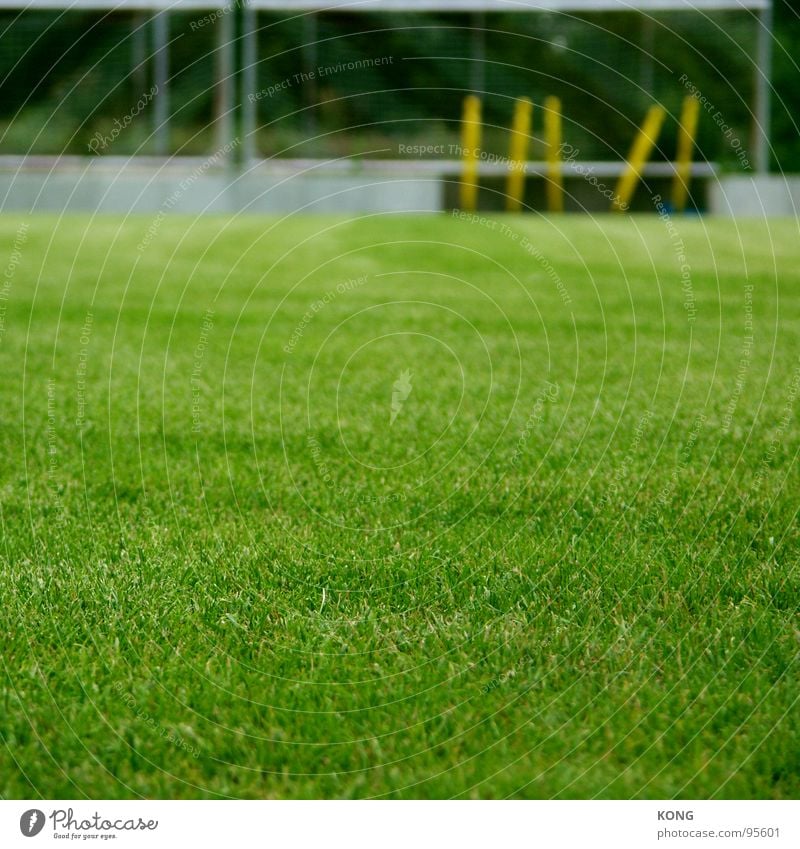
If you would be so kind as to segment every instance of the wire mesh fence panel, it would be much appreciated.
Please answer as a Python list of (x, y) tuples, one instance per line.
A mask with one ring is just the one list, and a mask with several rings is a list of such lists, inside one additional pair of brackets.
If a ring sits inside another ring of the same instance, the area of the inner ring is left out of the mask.
[[(319, 14), (282, 21), (275, 15), (259, 15), (258, 91), (259, 151), (263, 154), (361, 154), (400, 155), (405, 148), (447, 150), (457, 141), (462, 97), (473, 90), (483, 98), (484, 144), (499, 155), (506, 144), (514, 98), (527, 96), (540, 105), (548, 95), (558, 95), (563, 102), (566, 141), (585, 159), (618, 159), (623, 158), (650, 103), (663, 102), (673, 119), (666, 123), (654, 158), (673, 157), (682, 99), (692, 93), (705, 101), (697, 144), (703, 156), (736, 167), (743, 159), (732, 139), (738, 139), (744, 148), (751, 131), (755, 68), (755, 24), (750, 14), (720, 12), (708, 15), (667, 13), (650, 16), (614, 13), (579, 16), (560, 14), (419, 15), (411, 14)], [(542, 156), (541, 121), (534, 118), (533, 156)]]
[(215, 73), (219, 66), (219, 52), (215, 32), (224, 25), (219, 19), (210, 20), (208, 14), (187, 12), (169, 15), (169, 67), (168, 74), (169, 96), (169, 150), (181, 154), (202, 154), (212, 150), (215, 142), (214, 127), (216, 121), (217, 83)]
[[(138, 153), (198, 153), (209, 149), (213, 119), (215, 50), (213, 27), (192, 27), (198, 14), (178, 13), (165, 16), (165, 45), (158, 45), (153, 16), (139, 12), (27, 12), (0, 15), (0, 30), (3, 34), (0, 55), (0, 153), (124, 155)], [(159, 130), (158, 98), (165, 98), (167, 127)], [(164, 80), (155, 79), (160, 54), (167, 72)], [(158, 139), (166, 138), (166, 150), (158, 151)]]
[(215, 12), (182, 12), (163, 15), (160, 33), (155, 17), (146, 12), (28, 11), (0, 14), (0, 153), (201, 154), (213, 151), (238, 131), (244, 99), (254, 105), (258, 156), (419, 156), (451, 158), (457, 150), (462, 99), (471, 91), (482, 97), (483, 147), (500, 157), (506, 150), (514, 100), (525, 95), (535, 103), (530, 157), (543, 158), (541, 106), (547, 96), (558, 95), (563, 104), (564, 140), (584, 160), (617, 160), (624, 157), (649, 104), (660, 101), (670, 113), (653, 156), (658, 160), (674, 157), (682, 99), (691, 94), (703, 100), (697, 145), (701, 156), (733, 168), (748, 167), (755, 77), (755, 19), (750, 12), (567, 15), (560, 13), (518, 14), (371, 13), (255, 14), (257, 45), (253, 90), (245, 90), (241, 73), (244, 15), (231, 5)]
[[(442, 98), (449, 85), (447, 59), (460, 59), (459, 46), (446, 43), (447, 29), (432, 23), (429, 17), (409, 16), (319, 14), (282, 22), (274, 15), (259, 15), (258, 117), (260, 126), (259, 151), (270, 156), (287, 151), (297, 155), (350, 155), (355, 154), (396, 155), (398, 139), (429, 139), (447, 134), (445, 124), (458, 121), (460, 106), (456, 90)], [(441, 58), (421, 57), (418, 48), (421, 31)], [(453, 88), (463, 89), (453, 81)]]
[[(137, 43), (133, 16), (83, 12), (54, 12), (6, 13), (0, 19), (0, 27), (3, 33), (0, 54), (0, 151), (19, 153), (87, 153), (90, 140), (97, 131), (101, 134), (95, 146), (104, 149), (112, 143), (103, 141), (116, 129), (114, 141), (123, 134), (113, 120), (121, 124), (145, 91), (146, 83), (131, 71)], [(141, 138), (141, 127), (130, 120), (125, 144), (131, 145), (134, 138)]]

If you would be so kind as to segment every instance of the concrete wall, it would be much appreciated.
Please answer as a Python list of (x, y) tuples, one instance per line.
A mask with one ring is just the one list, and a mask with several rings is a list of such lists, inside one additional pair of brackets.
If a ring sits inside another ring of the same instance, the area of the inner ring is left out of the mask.
[(314, 173), (310, 171), (269, 170), (259, 165), (247, 173), (205, 168), (203, 161), (150, 165), (124, 159), (111, 168), (107, 160), (88, 160), (83, 166), (54, 164), (50, 167), (0, 168), (0, 203), (3, 211), (138, 213), (156, 214), (160, 211), (179, 213), (283, 213), (299, 211), (315, 213), (362, 212), (433, 212), (442, 209), (442, 183), (437, 177), (373, 173), (363, 174)]
[(800, 177), (772, 175), (766, 176), (732, 176), (723, 176), (709, 182), (708, 197), (709, 211), (713, 214), (729, 217), (767, 217), (796, 216), (800, 210)]
[[(359, 161), (327, 162), (282, 160), (258, 163), (244, 173), (206, 159), (88, 158), (41, 159), (0, 157), (0, 211), (135, 213), (251, 213), (284, 214), (289, 213), (436, 212), (456, 204), (459, 164)], [(707, 191), (709, 213), (725, 216), (752, 217), (795, 216), (800, 208), (800, 177), (723, 175), (717, 178), (711, 173), (696, 176), (693, 192)], [(504, 177), (490, 174), (481, 176), (481, 207), (502, 210)], [(599, 211), (608, 205), (595, 189), (588, 190), (581, 179), (566, 175), (567, 187), (590, 209)], [(535, 208), (545, 208), (542, 181), (530, 180), (525, 199)], [(609, 174), (607, 184), (613, 187), (616, 174)], [(643, 209), (651, 210), (652, 204), (643, 202)], [(577, 200), (571, 208), (581, 208)]]

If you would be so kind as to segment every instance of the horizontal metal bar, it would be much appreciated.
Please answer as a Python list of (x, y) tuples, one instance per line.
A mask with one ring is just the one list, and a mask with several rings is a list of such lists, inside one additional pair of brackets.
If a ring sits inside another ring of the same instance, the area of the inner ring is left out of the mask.
[[(266, 11), (303, 12), (313, 11), (390, 12), (553, 12), (585, 13), (615, 11), (640, 12), (683, 11), (687, 12), (729, 10), (765, 10), (771, 6), (771, 0), (247, 0), (253, 9)], [(224, 8), (229, 4), (216, 0), (0, 0), (0, 10), (143, 11), (206, 11)]]
[[(460, 175), (463, 165), (461, 160), (430, 159), (426, 160), (346, 159), (329, 160), (276, 158), (259, 160), (252, 164), (259, 170), (284, 173), (335, 174), (378, 174), (411, 177), (447, 178)], [(90, 169), (119, 171), (123, 168), (134, 167), (162, 172), (190, 170), (208, 161), (203, 157), (168, 157), (138, 156), (128, 157), (106, 156), (90, 158), (83, 156), (25, 156), (1, 155), (0, 160), (0, 171), (34, 171), (85, 170), (88, 164)], [(619, 176), (627, 165), (621, 161), (563, 162), (564, 178), (614, 178)], [(642, 175), (653, 177), (673, 177), (676, 165), (671, 162), (650, 162), (643, 168)], [(478, 165), (481, 176), (507, 176), (509, 169), (508, 163), (479, 161)], [(702, 178), (711, 178), (718, 172), (717, 163), (697, 162), (692, 164), (692, 176)], [(528, 161), (525, 165), (525, 174), (535, 177), (547, 175), (548, 163), (541, 161)]]
[(26, 0), (0, 0), (0, 10), (31, 11), (51, 10), (116, 12), (137, 11), (146, 11), (150, 12), (165, 11), (181, 12), (186, 11), (206, 11), (219, 10), (229, 5), (219, 0)]
[(314, 11), (329, 10), (375, 12), (409, 11), (430, 12), (583, 12), (619, 11), (636, 12), (676, 11), (761, 10), (770, 6), (770, 0), (249, 0), (250, 4), (258, 10), (291, 11)]
[[(397, 174), (405, 176), (448, 177), (462, 174), (463, 164), (461, 160), (409, 160), (349, 159), (328, 161), (311, 159), (268, 159), (257, 162), (258, 166), (267, 170), (290, 172), (304, 172), (340, 174)], [(627, 166), (623, 161), (594, 161), (580, 162), (563, 162), (563, 174), (566, 179), (617, 178)], [(644, 176), (659, 177), (673, 177), (676, 167), (673, 162), (650, 162), (640, 171)], [(505, 177), (509, 172), (509, 163), (478, 161), (479, 173), (483, 176)], [(713, 177), (719, 168), (715, 163), (697, 162), (692, 165), (692, 175), (696, 177)], [(542, 161), (527, 161), (524, 168), (526, 175), (535, 177), (546, 176), (549, 164)]]

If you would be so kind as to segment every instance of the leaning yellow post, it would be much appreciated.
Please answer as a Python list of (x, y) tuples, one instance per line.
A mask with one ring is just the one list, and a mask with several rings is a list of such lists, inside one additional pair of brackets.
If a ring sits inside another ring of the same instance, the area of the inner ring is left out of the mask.
[(665, 109), (659, 105), (651, 106), (630, 150), (626, 166), (617, 184), (616, 192), (611, 207), (614, 211), (625, 211), (628, 207), (634, 193), (643, 168), (649, 157), (656, 142), (666, 114)]
[(699, 119), (700, 103), (698, 99), (692, 96), (684, 97), (679, 130), (675, 171), (672, 190), (672, 201), (675, 211), (682, 212), (685, 208), (688, 197), (688, 192), (691, 176), (692, 159), (694, 143)]
[(462, 124), (462, 179), (460, 189), (460, 208), (473, 213), (477, 208), (479, 151), (481, 136), (481, 106), (479, 98), (473, 94), (464, 98)]
[(522, 98), (516, 101), (513, 119), (509, 149), (509, 170), (506, 186), (506, 209), (510, 212), (515, 212), (521, 209), (524, 195), (525, 181), (525, 169), (530, 135), (533, 104), (528, 98)]
[(560, 153), (562, 145), (561, 101), (558, 97), (550, 96), (545, 99), (544, 125), (547, 154), (547, 185), (546, 189), (549, 212), (564, 212), (562, 164)]

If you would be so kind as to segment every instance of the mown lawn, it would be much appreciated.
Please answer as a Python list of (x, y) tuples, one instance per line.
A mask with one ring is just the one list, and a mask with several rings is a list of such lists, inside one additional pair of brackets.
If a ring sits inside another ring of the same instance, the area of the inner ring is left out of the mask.
[(3, 276), (0, 280), (0, 662), (0, 794), (5, 797), (796, 797), (800, 791), (798, 711), (798, 405), (800, 401), (800, 243), (796, 224), (626, 217), (529, 217), (481, 221), (423, 217), (309, 218), (1, 218)]

